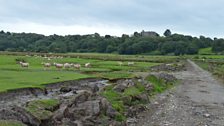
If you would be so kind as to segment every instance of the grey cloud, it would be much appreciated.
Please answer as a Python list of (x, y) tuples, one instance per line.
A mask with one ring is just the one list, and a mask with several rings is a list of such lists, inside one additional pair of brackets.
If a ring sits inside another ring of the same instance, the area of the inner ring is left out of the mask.
[(171, 28), (171, 30), (178, 31), (185, 33), (191, 33), (194, 35), (204, 34), (210, 36), (222, 36), (224, 27), (223, 23), (224, 19), (224, 15), (223, 13), (224, 9), (222, 6), (224, 3), (222, 0), (205, 1), (206, 0), (136, 0), (121, 0), (117, 1), (113, 0), (15, 0), (0, 0), (0, 22), (8, 22), (25, 21), (49, 25), (92, 25), (99, 23), (104, 24), (114, 24), (119, 25), (125, 27), (139, 27), (147, 29), (158, 27), (164, 30), (167, 28)]

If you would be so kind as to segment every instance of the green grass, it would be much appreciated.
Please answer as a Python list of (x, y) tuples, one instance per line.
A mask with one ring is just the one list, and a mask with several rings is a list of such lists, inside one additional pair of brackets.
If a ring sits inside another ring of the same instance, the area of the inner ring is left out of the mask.
[(210, 47), (208, 48), (204, 48), (200, 49), (198, 54), (201, 55), (212, 55), (216, 54), (212, 52), (212, 48)]
[(149, 75), (151, 76), (147, 77), (147, 81), (148, 79), (149, 83), (150, 81), (153, 86), (153, 87), (154, 92), (152, 93), (159, 93), (163, 92), (166, 88), (166, 84), (163, 83), (165, 82), (161, 79), (159, 79), (153, 75)]
[(126, 110), (125, 108), (125, 104), (132, 105), (140, 104), (143, 102), (139, 101), (132, 101), (132, 96), (136, 96), (141, 94), (145, 92), (145, 89), (143, 85), (139, 84), (130, 87), (126, 89), (125, 90), (123, 93), (117, 92), (114, 89), (113, 91), (114, 86), (112, 85), (107, 87), (101, 94), (103, 96), (110, 102), (113, 108), (119, 112), (119, 113), (120, 114), (116, 115), (115, 120), (120, 121), (124, 121), (126, 118), (124, 114)]
[(59, 105), (59, 101), (55, 99), (45, 99), (43, 100), (38, 100), (29, 102), (26, 108), (27, 112), (28, 110), (29, 112), (40, 120), (42, 120), (47, 119), (53, 115), (53, 113), (52, 113), (57, 106)]
[(111, 80), (119, 79), (126, 78), (133, 78), (135, 75), (131, 73), (125, 72), (105, 72), (107, 73), (103, 73), (99, 74), (100, 77), (105, 78)]
[(140, 95), (142, 93), (137, 87), (133, 86), (132, 87), (126, 88), (123, 94), (125, 96), (133, 96)]
[(113, 86), (108, 86), (104, 92), (103, 91), (101, 95), (107, 98), (107, 100), (111, 103), (113, 108), (117, 110), (118, 112), (123, 113), (124, 111), (124, 107), (123, 102), (119, 99), (121, 98), (121, 94), (113, 90)]
[[(127, 78), (131, 78), (135, 76), (134, 73), (137, 72), (145, 72), (149, 71), (150, 67), (153, 66), (158, 65), (167, 60), (175, 59), (176, 57), (149, 56), (130, 56), (109, 54), (105, 55), (97, 54), (67, 54), (65, 55), (59, 54), (66, 58), (61, 59), (53, 59), (49, 61), (41, 57), (33, 57), (23, 56), (23, 53), (13, 53), (13, 55), (0, 55), (0, 92), (21, 88), (27, 88), (31, 87), (40, 88), (44, 87), (45, 84), (60, 82), (64, 81), (81, 79), (88, 78), (103, 78), (112, 80), (114, 79)], [(54, 63), (54, 62), (61, 63), (78, 63), (82, 65), (81, 69), (79, 70), (72, 69), (68, 70), (58, 70), (54, 67), (52, 67), (48, 70), (44, 70), (41, 64), (43, 62), (47, 62)], [(21, 59), (29, 62), (30, 66), (28, 69), (24, 68), (21, 68), (19, 64), (16, 64), (16, 59)], [(92, 68), (84, 68), (83, 65), (88, 62), (92, 64)], [(135, 65), (131, 66), (127, 65), (129, 60), (135, 62)], [(118, 61), (123, 61), (123, 65), (119, 67)], [(75, 58), (69, 58), (73, 56)], [(65, 56), (70, 56), (66, 57)]]
[(202, 68), (206, 70), (210, 69), (209, 68), (209, 64), (204, 62), (197, 62), (198, 65)]
[(76, 73), (72, 72), (52, 71), (35, 71), (31, 70), (17, 71), (1, 70), (0, 75), (0, 92), (12, 89), (24, 88), (29, 87), (36, 87), (40, 88), (44, 86), (44, 84), (46, 84), (64, 81), (70, 80), (74, 80), (79, 79), (92, 77), (92, 76)]
[(222, 80), (224, 80), (224, 60), (220, 58), (218, 59), (213, 59), (215, 60), (209, 59), (203, 60), (199, 59), (194, 61), (199, 65), (199, 66), (205, 70), (209, 71), (210, 72), (217, 77)]
[(12, 120), (0, 120), (0, 126), (26, 126), (26, 125), (20, 122)]

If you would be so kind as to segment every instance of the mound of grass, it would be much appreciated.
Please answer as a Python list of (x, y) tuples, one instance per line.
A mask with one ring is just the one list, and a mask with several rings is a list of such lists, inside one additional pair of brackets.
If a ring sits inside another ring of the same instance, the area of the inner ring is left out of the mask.
[(123, 94), (125, 96), (134, 96), (138, 95), (142, 93), (137, 87), (131, 86), (133, 87), (130, 87), (126, 89), (125, 90)]
[(121, 94), (113, 90), (113, 86), (108, 86), (105, 91), (100, 94), (105, 97), (112, 105), (113, 108), (119, 112), (122, 113), (124, 112), (124, 105), (122, 101), (121, 100)]
[(166, 88), (166, 85), (162, 79), (158, 79), (156, 76), (152, 75), (151, 75), (147, 77), (147, 81), (148, 79), (149, 83), (150, 81), (153, 87), (153, 93), (159, 93), (163, 92)]
[(126, 88), (124, 92), (123, 93), (117, 92), (114, 89), (113, 91), (114, 86), (113, 85), (109, 86), (102, 92), (101, 91), (101, 95), (105, 97), (111, 104), (113, 108), (119, 112), (119, 113), (120, 114), (116, 115), (115, 120), (119, 121), (123, 121), (127, 119), (126, 118), (124, 114), (126, 110), (125, 104), (126, 105), (130, 106), (133, 105), (142, 104), (142, 102), (140, 101), (132, 101), (132, 97), (139, 95), (143, 93), (145, 93), (145, 88), (144, 86), (140, 84), (135, 84), (137, 85)]
[(0, 120), (0, 126), (26, 126), (26, 125), (20, 122), (12, 120)]
[(26, 108), (27, 112), (28, 110), (29, 112), (40, 120), (44, 120), (47, 119), (53, 115), (53, 113), (52, 113), (56, 107), (58, 107), (60, 103), (59, 102), (58, 100), (54, 99), (46, 99), (44, 100), (38, 100), (29, 102)]

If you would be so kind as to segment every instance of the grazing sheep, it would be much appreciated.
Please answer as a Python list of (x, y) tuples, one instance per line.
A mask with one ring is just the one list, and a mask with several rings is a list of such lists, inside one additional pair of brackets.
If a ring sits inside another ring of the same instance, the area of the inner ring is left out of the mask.
[(133, 62), (128, 62), (128, 66), (132, 66), (136, 63)]
[(71, 68), (72, 65), (68, 63), (65, 63), (64, 66), (65, 69), (67, 69)]
[(40, 63), (44, 66), (44, 70), (46, 70), (51, 67), (51, 63)]
[(172, 64), (164, 64), (167, 66), (172, 66)]
[(54, 64), (54, 65), (58, 70), (63, 68), (64, 65), (63, 64), (55, 63)]
[(133, 66), (134, 64), (134, 62), (128, 62), (128, 66)]
[(86, 63), (85, 66), (86, 68), (90, 68), (91, 66), (91, 64), (90, 63)]
[(28, 68), (29, 67), (29, 63), (21, 62), (18, 63), (22, 66), (20, 67)]
[(118, 62), (119, 66), (122, 66), (123, 64), (124, 63), (120, 61)]
[(78, 69), (79, 71), (81, 67), (81, 65), (79, 64), (74, 64), (74, 66), (73, 64), (74, 68)]

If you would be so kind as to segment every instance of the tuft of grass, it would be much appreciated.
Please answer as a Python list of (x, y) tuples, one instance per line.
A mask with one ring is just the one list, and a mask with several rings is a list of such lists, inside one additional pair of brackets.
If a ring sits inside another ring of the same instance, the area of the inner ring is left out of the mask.
[(13, 120), (0, 120), (0, 126), (27, 126), (21, 122)]
[(136, 85), (128, 88), (122, 93), (117, 92), (113, 90), (114, 85), (108, 86), (102, 93), (101, 91), (101, 95), (105, 97), (111, 104), (113, 108), (119, 112), (119, 113), (120, 114), (116, 115), (115, 120), (119, 121), (123, 121), (127, 119), (126, 118), (124, 114), (126, 110), (125, 107), (125, 105), (133, 105), (142, 104), (142, 102), (140, 101), (132, 101), (132, 95), (133, 97), (145, 92), (145, 87), (139, 83), (139, 84), (137, 83)]
[(54, 99), (45, 99), (43, 100), (37, 100), (29, 102), (26, 108), (27, 112), (28, 110), (29, 112), (40, 120), (44, 120), (47, 119), (53, 115), (53, 113), (52, 113), (56, 107), (58, 107), (60, 103), (59, 102), (58, 100)]
[(120, 114), (119, 114), (115, 116), (115, 120), (121, 122), (127, 119), (126, 118), (124, 115)]
[(131, 87), (130, 87), (126, 89), (125, 90), (123, 94), (125, 96), (134, 96), (138, 95), (142, 93), (139, 89), (133, 86)]
[(153, 91), (154, 89), (153, 93), (159, 93), (163, 92), (166, 88), (166, 85), (162, 79), (158, 79), (156, 76), (152, 75), (151, 74), (148, 78), (147, 76), (147, 80), (152, 83), (153, 87)]

